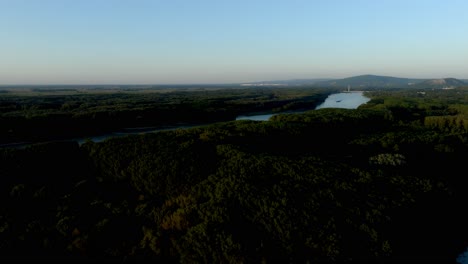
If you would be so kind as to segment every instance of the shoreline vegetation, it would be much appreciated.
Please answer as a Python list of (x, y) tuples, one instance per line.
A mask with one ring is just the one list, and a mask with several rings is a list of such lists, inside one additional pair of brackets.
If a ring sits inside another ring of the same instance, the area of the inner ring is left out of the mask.
[[(140, 127), (163, 127), (183, 124), (190, 125), (197, 125), (235, 120), (237, 116), (254, 112), (277, 112), (312, 109), (336, 89), (309, 89), (305, 88), (293, 89), (276, 88), (236, 89), (227, 89), (222, 87), (203, 89), (192, 88), (150, 89), (126, 89), (108, 88), (104, 90), (87, 88), (86, 92), (78, 93), (72, 90), (56, 89), (37, 90), (40, 89), (8, 90), (9, 94), (0, 96), (0, 121), (3, 125), (0, 129), (0, 144), (3, 145), (20, 142), (36, 142), (52, 140), (64, 140), (74, 138), (101, 135), (129, 128)], [(42, 91), (45, 95), (38, 95), (38, 91)]]
[(0, 212), (0, 259), (22, 259), (24, 255), (34, 259), (95, 260), (147, 260), (189, 263), (198, 262), (244, 262), (434, 261), (453, 262), (468, 246), (468, 218), (463, 210), (467, 200), (466, 158), (468, 154), (468, 86), (448, 90), (386, 89), (365, 92), (371, 100), (357, 109), (324, 109), (272, 116), (269, 122), (230, 121), (242, 114), (270, 110), (278, 112), (312, 108), (322, 102), (335, 89), (301, 88), (221, 89), (208, 91), (134, 92), (32, 96), (0, 95), (1, 143), (43, 139), (131, 127), (143, 127), (191, 121), (223, 121), (213, 125), (108, 139), (100, 143), (62, 141), (34, 144), (23, 149), (0, 148), (1, 201)]

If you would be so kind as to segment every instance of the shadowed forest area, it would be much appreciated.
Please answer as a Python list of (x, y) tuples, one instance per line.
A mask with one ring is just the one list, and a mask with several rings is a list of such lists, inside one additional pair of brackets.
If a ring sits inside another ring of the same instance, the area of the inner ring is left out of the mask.
[(194, 128), (113, 138), (97, 143), (89, 141), (81, 145), (74, 141), (64, 140), (34, 144), (24, 148), (0, 148), (0, 259), (79, 259), (143, 260), (210, 263), (352, 261), (441, 261), (452, 263), (468, 246), (468, 218), (464, 210), (468, 199), (466, 169), (468, 153), (468, 88), (417, 91), (413, 89), (376, 90), (366, 93), (372, 100), (356, 109), (324, 109), (273, 116), (269, 121), (230, 121), (238, 115), (252, 112), (312, 109), (334, 90), (289, 89), (251, 89), (139, 94), (133, 93), (33, 96), (1, 95), (1, 143), (58, 139), (135, 126), (154, 126), (170, 123), (220, 121), (215, 124)]
[(100, 87), (94, 88), (85, 86), (85, 88), (71, 88), (63, 89), (38, 87), (40, 88), (4, 89), (5, 93), (0, 96), (0, 144), (9, 144), (19, 142), (37, 142), (88, 136), (99, 135), (127, 128), (159, 127), (184, 124), (193, 125), (235, 120), (238, 115), (256, 112), (279, 112), (312, 109), (336, 89), (315, 89), (297, 88), (293, 89), (263, 88), (253, 89), (199, 88), (195, 87), (183, 88), (150, 88)]

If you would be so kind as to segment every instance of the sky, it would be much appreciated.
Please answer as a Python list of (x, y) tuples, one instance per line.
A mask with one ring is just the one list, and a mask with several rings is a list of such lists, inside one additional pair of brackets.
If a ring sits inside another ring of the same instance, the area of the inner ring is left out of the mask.
[(439, 78), (450, 77), (468, 79), (468, 1), (460, 0), (228, 0), (0, 0), (0, 85), (19, 84), (187, 84), (242, 83), (256, 81), (319, 78), (341, 78), (364, 74), (417, 78)]

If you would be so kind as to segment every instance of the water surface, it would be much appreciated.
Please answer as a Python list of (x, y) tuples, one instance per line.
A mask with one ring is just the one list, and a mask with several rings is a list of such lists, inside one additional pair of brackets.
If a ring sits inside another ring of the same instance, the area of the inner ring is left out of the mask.
[(371, 99), (369, 98), (364, 96), (362, 92), (345, 92), (341, 93), (338, 93), (329, 95), (324, 102), (316, 107), (316, 109), (327, 108), (338, 108), (355, 109), (361, 105), (362, 104), (366, 103)]
[[(355, 109), (361, 105), (368, 102), (370, 98), (365, 97), (361, 91), (349, 92), (337, 93), (329, 95), (324, 102), (316, 107), (315, 109), (328, 108), (338, 108)], [(276, 114), (282, 114), (280, 113), (273, 113), (269, 114), (265, 114), (255, 115), (246, 116), (246, 115), (237, 117), (236, 120), (245, 120), (264, 121), (268, 121), (270, 117)], [(287, 113), (303, 113), (301, 112), (284, 112)]]

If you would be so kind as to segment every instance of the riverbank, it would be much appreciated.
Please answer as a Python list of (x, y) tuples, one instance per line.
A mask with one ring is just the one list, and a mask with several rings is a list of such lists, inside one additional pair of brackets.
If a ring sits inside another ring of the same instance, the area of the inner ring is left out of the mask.
[[(367, 103), (371, 99), (364, 96), (362, 91), (354, 91), (352, 92), (335, 93), (328, 96), (325, 101), (320, 104), (314, 108), (310, 109), (309, 110), (315, 110), (325, 108), (335, 108), (356, 109), (361, 105)], [(302, 113), (308, 110), (301, 111), (290, 111), (278, 113), (263, 114), (253, 115), (246, 115), (238, 116), (235, 120), (246, 120), (261, 121), (265, 121), (269, 120), (273, 116), (279, 114)]]
[[(371, 100), (363, 95), (363, 92), (354, 92), (352, 93), (337, 93), (331, 94), (320, 104), (307, 110), (289, 111), (270, 113), (254, 114), (237, 116), (234, 120), (268, 121), (269, 118), (275, 115), (281, 114), (300, 113), (311, 110), (325, 108), (344, 108), (355, 109), (364, 103)], [(217, 122), (203, 123), (186, 123), (171, 125), (144, 127), (124, 128), (116, 131), (98, 135), (80, 137), (62, 138), (56, 140), (75, 141), (81, 145), (87, 141), (101, 142), (109, 138), (120, 137), (137, 134), (154, 133), (162, 131), (166, 131), (179, 129), (183, 129), (208, 125), (218, 123), (224, 121), (215, 121)], [(48, 141), (34, 142), (27, 142), (9, 143), (0, 145), (0, 148), (6, 147), (17, 148), (22, 148), (33, 144), (54, 141), (53, 139)]]

